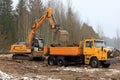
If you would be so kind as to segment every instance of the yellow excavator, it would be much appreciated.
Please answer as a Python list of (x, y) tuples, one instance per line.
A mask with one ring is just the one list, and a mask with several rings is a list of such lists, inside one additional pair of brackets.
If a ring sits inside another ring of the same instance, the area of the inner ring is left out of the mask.
[(46, 53), (48, 49), (47, 50), (47, 45), (45, 48), (44, 44), (44, 40), (41, 38), (39, 39), (35, 37), (35, 35), (38, 29), (41, 25), (43, 23), (44, 23), (45, 20), (48, 19), (51, 25), (51, 28), (56, 31), (60, 30), (59, 29), (59, 27), (55, 22), (55, 20), (52, 13), (52, 8), (49, 7), (46, 9), (46, 13), (44, 14), (43, 15), (38, 21), (35, 21), (32, 27), (28, 36), (28, 42), (27, 43), (25, 42), (16, 42), (15, 44), (11, 45), (10, 53), (13, 53), (13, 58), (17, 58), (15, 57), (18, 56), (23, 55), (23, 54), (28, 56), (29, 54), (29, 57), (33, 55), (33, 53), (37, 53), (38, 54), (42, 53), (42, 54)]

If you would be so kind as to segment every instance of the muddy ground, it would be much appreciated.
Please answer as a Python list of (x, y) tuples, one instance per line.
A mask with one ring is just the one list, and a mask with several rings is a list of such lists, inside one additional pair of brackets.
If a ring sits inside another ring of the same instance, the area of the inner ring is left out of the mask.
[(120, 80), (120, 63), (114, 64), (111, 65), (110, 68), (104, 69), (106, 68), (91, 68), (90, 66), (84, 65), (80, 66), (82, 65), (70, 65), (66, 67), (50, 66), (47, 65), (47, 61), (36, 61), (20, 60), (13, 60), (11, 59), (11, 55), (0, 55), (0, 78), (1, 78), (0, 80)]

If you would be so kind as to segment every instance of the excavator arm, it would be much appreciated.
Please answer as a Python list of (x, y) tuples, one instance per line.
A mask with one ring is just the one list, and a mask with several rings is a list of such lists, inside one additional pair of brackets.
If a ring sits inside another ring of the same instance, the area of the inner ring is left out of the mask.
[(47, 17), (51, 25), (52, 30), (53, 29), (57, 29), (55, 30), (59, 29), (57, 25), (56, 26), (55, 21), (52, 14), (52, 8), (47, 8), (47, 12), (37, 21), (36, 20), (32, 27), (28, 37), (28, 44), (27, 48), (30, 49), (32, 40), (34, 35), (36, 34), (36, 32), (41, 25), (43, 22), (44, 24), (44, 22), (46, 19)]

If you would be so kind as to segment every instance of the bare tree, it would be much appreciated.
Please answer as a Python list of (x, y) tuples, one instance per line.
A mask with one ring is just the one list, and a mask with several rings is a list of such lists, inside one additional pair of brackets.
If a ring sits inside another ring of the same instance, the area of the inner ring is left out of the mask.
[(119, 36), (120, 33), (118, 28), (117, 27), (116, 32), (115, 43), (115, 47), (119, 49), (120, 49), (120, 34)]
[(104, 34), (103, 27), (99, 25), (97, 27), (97, 32), (100, 38), (104, 38), (105, 35)]

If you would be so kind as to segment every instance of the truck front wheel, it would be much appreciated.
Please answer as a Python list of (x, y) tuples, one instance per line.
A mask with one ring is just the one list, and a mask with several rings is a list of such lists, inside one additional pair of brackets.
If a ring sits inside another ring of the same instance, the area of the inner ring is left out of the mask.
[(110, 64), (106, 64), (108, 63), (104, 64), (106, 63), (102, 63), (102, 67), (105, 68), (109, 68)]
[(55, 57), (53, 56), (49, 56), (48, 59), (48, 65), (52, 65), (51, 66), (55, 65)]
[(93, 68), (98, 68), (100, 65), (100, 63), (97, 58), (92, 58), (90, 61), (90, 66)]

